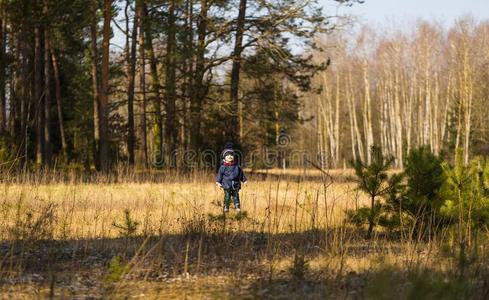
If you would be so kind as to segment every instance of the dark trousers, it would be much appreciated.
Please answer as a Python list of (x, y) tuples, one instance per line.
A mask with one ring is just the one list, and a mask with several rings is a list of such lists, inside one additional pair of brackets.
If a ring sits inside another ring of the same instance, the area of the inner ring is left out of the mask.
[(235, 209), (236, 208), (240, 208), (239, 191), (239, 190), (228, 189), (224, 189), (224, 206), (225, 208), (229, 208), (231, 197), (233, 200)]

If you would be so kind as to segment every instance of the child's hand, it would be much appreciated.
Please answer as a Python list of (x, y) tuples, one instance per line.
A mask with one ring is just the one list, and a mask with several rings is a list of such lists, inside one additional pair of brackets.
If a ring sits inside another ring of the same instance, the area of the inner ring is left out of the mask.
[(244, 184), (242, 185), (247, 185), (248, 183), (248, 181), (246, 181), (242, 183)]
[(222, 188), (222, 187), (221, 183), (217, 182), (216, 183), (217, 187)]

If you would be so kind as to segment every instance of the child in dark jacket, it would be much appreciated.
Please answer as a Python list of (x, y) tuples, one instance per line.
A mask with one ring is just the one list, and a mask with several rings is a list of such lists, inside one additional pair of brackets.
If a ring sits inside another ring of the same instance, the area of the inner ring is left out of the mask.
[(234, 156), (234, 150), (228, 149), (224, 151), (222, 156), (224, 157), (223, 163), (220, 167), (216, 177), (216, 184), (224, 190), (224, 212), (228, 212), (231, 197), (233, 198), (234, 206), (237, 212), (240, 212), (240, 206), (239, 191), (241, 187), (241, 181), (246, 185), (247, 180), (240, 166), (235, 163)]

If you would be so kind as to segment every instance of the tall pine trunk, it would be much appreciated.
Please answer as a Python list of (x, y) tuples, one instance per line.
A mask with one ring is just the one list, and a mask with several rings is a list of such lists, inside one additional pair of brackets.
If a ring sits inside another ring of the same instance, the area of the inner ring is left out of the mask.
[(191, 109), (191, 114), (190, 116), (192, 121), (191, 128), (191, 148), (196, 151), (201, 147), (201, 130), (202, 114), (203, 102), (206, 95), (205, 86), (203, 80), (204, 80), (205, 66), (205, 59), (206, 39), (208, 23), (208, 0), (200, 0), (200, 11), (198, 19), (197, 33), (198, 37), (197, 40), (197, 46), (195, 60), (195, 66), (194, 81), (192, 85)]
[[(51, 44), (49, 28), (49, 23), (44, 25), (44, 112), (45, 116), (44, 129), (44, 161), (45, 165), (50, 166), (52, 161), (51, 120), (51, 107), (52, 103), (51, 86), (51, 50)], [(49, 13), (48, 0), (43, 0), (43, 14), (45, 19), (49, 21)]]
[[(26, 40), (24, 30), (22, 27), (19, 33), (11, 33), (9, 39), (9, 43), (16, 46), (17, 50), (15, 54), (16, 61), (20, 62), (22, 68), (15, 70), (15, 74), (10, 83), (11, 104), (13, 102), (20, 106), (20, 129), (18, 132), (14, 126), (13, 130), (14, 136), (23, 136), (24, 150), (19, 149), (19, 155), (21, 152), (24, 156), (23, 164), (26, 168), (29, 160), (29, 151), (31, 139), (31, 127), (32, 121), (31, 117), (35, 112), (35, 102), (32, 98), (33, 87), (29, 74), (31, 74), (32, 70), (28, 63), (27, 58)], [(20, 100), (16, 95), (21, 94)], [(22, 59), (19, 58), (22, 52)], [(21, 83), (21, 78), (23, 78), (23, 82)]]
[(234, 140), (239, 142), (239, 136), (238, 134), (241, 130), (239, 116), (239, 86), (241, 63), (241, 57), (243, 49), (243, 40), (246, 12), (247, 0), (240, 0), (236, 31), (234, 48), (232, 56), (233, 63), (231, 73), (231, 87), (230, 92), (231, 108), (232, 118), (230, 118), (231, 122), (226, 128), (228, 129), (227, 136), (227, 140)]
[(143, 150), (143, 157), (145, 168), (149, 168), (148, 152), (147, 133), (147, 106), (146, 83), (146, 65), (145, 50), (146, 46), (145, 35), (145, 31), (147, 26), (146, 21), (146, 7), (143, 0), (139, 0), (136, 4), (137, 8), (137, 12), (139, 12), (140, 28), (139, 40), (140, 60), (140, 90), (142, 97), (142, 122), (141, 126), (142, 128)]
[(51, 110), (52, 98), (50, 86), (51, 86), (51, 64), (50, 43), (50, 39), (48, 29), (45, 29), (44, 34), (45, 47), (44, 52), (44, 112), (45, 116), (44, 129), (44, 162), (47, 166), (51, 165), (52, 158), (51, 125)]
[(166, 96), (165, 98), (166, 108), (165, 133), (167, 162), (170, 166), (174, 166), (175, 162), (173, 159), (173, 154), (176, 149), (178, 128), (176, 114), (176, 64), (175, 60), (176, 54), (176, 29), (175, 0), (170, 0), (169, 3), (168, 15), (167, 34), (166, 61), (166, 73), (165, 84)]
[(68, 148), (65, 133), (64, 121), (62, 104), (61, 89), (61, 85), (59, 65), (58, 58), (54, 50), (51, 48), (51, 54), (55, 83), (55, 91), (57, 110), (58, 119), (61, 141), (63, 157), (65, 162), (69, 162), (68, 152)]
[[(128, 131), (127, 142), (129, 161), (129, 165), (134, 165), (135, 161), (135, 140), (134, 117), (134, 101), (135, 79), (136, 54), (137, 38), (137, 34), (139, 19), (138, 21), (139, 15), (136, 7), (136, 13), (134, 17), (131, 39), (130, 48), (129, 46), (129, 42), (127, 42), (127, 52), (128, 74), (128, 89), (127, 93), (128, 103)], [(129, 26), (127, 26), (128, 34), (129, 36)], [(127, 19), (126, 24), (130, 24)], [(129, 0), (126, 2), (129, 3)]]
[(182, 114), (181, 118), (182, 129), (180, 141), (180, 146), (185, 150), (187, 150), (190, 143), (189, 139), (190, 135), (190, 122), (189, 117), (190, 101), (192, 94), (192, 76), (194, 68), (193, 55), (194, 46), (193, 29), (193, 24), (194, 20), (193, 15), (193, 0), (186, 0), (185, 9), (186, 13), (184, 27), (185, 25), (184, 46), (183, 44), (184, 54), (184, 58), (183, 62), (184, 66), (185, 79), (182, 90), (182, 94), (184, 98), (184, 101), (182, 105)]
[(38, 25), (34, 30), (34, 78), (34, 103), (36, 110), (36, 164), (43, 164), (44, 162), (44, 118), (44, 105), (42, 89), (42, 77), (41, 54), (41, 31)]
[(103, 171), (107, 171), (109, 167), (109, 160), (108, 153), (109, 149), (108, 124), (108, 118), (109, 110), (108, 112), (109, 90), (109, 64), (110, 46), (111, 30), (112, 8), (112, 0), (104, 0), (103, 14), (104, 18), (103, 27), (102, 61), (101, 68), (101, 85), (99, 101), (100, 103), (100, 118), (99, 122), (100, 134), (99, 132), (100, 140), (100, 158), (101, 168)]
[(6, 130), (6, 126), (7, 122), (6, 117), (6, 67), (5, 63), (6, 47), (6, 22), (4, 14), (3, 8), (0, 8), (0, 68), (0, 135), (4, 134)]
[(93, 107), (93, 135), (94, 133), (93, 148), (94, 164), (97, 170), (100, 169), (99, 147), (100, 143), (100, 105), (99, 98), (100, 92), (98, 74), (98, 64), (97, 29), (97, 13), (98, 7), (97, 0), (91, 0), (91, 15), (92, 13), (91, 20), (90, 28), (91, 40), (91, 75), (92, 79)]
[[(152, 102), (153, 114), (153, 139), (154, 147), (153, 164), (158, 167), (161, 167), (163, 163), (163, 119), (161, 113), (160, 78), (158, 72), (158, 63), (154, 52), (153, 43), (153, 38), (152, 29), (148, 21), (146, 22), (144, 27), (146, 36), (145, 39), (146, 48), (149, 55), (149, 67), (151, 78), (151, 89), (153, 96)], [(144, 18), (146, 18), (148, 13), (146, 5), (144, 5)]]

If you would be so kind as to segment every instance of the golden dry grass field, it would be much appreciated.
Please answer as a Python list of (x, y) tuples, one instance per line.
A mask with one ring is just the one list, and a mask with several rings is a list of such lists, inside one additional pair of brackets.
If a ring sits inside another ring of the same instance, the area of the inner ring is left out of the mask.
[(364, 230), (346, 223), (345, 211), (366, 203), (367, 199), (348, 178), (352, 172), (335, 171), (327, 176), (318, 172), (293, 171), (288, 174), (275, 170), (266, 175), (256, 171), (250, 178), (250, 183), (241, 190), (242, 213), (222, 214), (222, 191), (213, 184), (213, 174), (201, 173), (147, 181), (123, 177), (112, 183), (101, 181), (86, 183), (71, 180), (49, 182), (45, 180), (7, 181), (0, 185), (0, 298), (119, 299), (294, 299), (357, 299), (395, 296), (402, 290), (407, 298), (415, 297), (422, 287), (433, 300), (439, 297), (482, 297), (488, 289), (487, 281), (480, 276), (469, 282), (457, 280), (450, 271), (457, 262), (443, 250), (442, 243), (403, 239), (378, 230), (373, 239), (366, 240)]
[[(119, 236), (119, 230), (112, 224), (123, 217), (124, 210), (129, 210), (131, 217), (141, 225), (137, 233), (155, 234), (160, 233), (178, 233), (185, 229), (186, 222), (202, 215), (218, 215), (222, 212), (223, 192), (212, 182), (171, 183), (70, 184), (4, 185), (0, 187), (0, 196), (2, 200), (1, 221), (1, 239), (11, 238), (9, 229), (16, 225), (18, 213), (22, 217), (29, 213), (35, 220), (49, 205), (53, 206), (53, 239), (62, 239), (114, 238)], [(258, 181), (250, 183), (240, 191), (240, 196), (244, 212), (256, 222), (243, 223), (242, 231), (259, 231), (258, 224), (273, 225), (273, 233), (282, 233), (309, 229), (314, 226), (322, 228), (327, 225), (334, 225), (343, 220), (343, 210), (361, 200), (361, 196), (354, 191), (354, 186), (350, 183), (335, 184), (326, 188), (319, 182)]]

